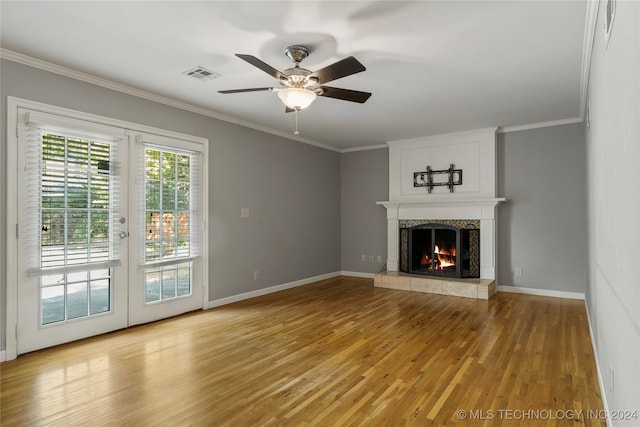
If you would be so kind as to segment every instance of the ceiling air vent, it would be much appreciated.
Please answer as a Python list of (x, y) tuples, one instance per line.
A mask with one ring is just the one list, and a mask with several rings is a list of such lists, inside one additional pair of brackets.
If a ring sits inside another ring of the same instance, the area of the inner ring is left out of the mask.
[(209, 81), (221, 76), (221, 75), (205, 68), (201, 66), (198, 66), (184, 72), (182, 73), (199, 80), (203, 82)]

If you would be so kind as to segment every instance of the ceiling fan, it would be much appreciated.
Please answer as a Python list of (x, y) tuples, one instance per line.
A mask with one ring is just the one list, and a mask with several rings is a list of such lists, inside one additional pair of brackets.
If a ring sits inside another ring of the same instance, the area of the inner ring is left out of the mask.
[(372, 93), (326, 86), (325, 83), (367, 70), (353, 55), (314, 72), (300, 67), (300, 62), (309, 56), (310, 51), (307, 47), (299, 45), (287, 46), (283, 53), (294, 62), (295, 67), (280, 71), (274, 68), (252, 55), (238, 54), (235, 55), (277, 79), (281, 87), (265, 87), (218, 91), (223, 94), (246, 92), (264, 91), (277, 92), (279, 97), (286, 106), (285, 112), (298, 111), (308, 107), (319, 96), (360, 103), (365, 103)]

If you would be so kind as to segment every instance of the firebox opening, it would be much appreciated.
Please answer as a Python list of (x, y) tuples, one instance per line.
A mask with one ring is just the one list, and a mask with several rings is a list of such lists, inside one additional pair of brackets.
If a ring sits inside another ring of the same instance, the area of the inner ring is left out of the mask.
[(479, 229), (473, 228), (460, 228), (443, 224), (422, 224), (408, 229), (408, 234), (407, 273), (441, 276), (461, 278), (466, 277), (479, 277)]

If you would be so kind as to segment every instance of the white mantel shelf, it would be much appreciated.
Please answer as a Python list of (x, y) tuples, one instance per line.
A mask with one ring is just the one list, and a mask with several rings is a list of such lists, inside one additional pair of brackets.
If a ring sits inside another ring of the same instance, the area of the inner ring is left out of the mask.
[(386, 208), (392, 208), (401, 206), (414, 207), (418, 208), (423, 207), (427, 208), (434, 207), (458, 207), (462, 206), (471, 207), (494, 207), (507, 200), (506, 198), (451, 198), (447, 199), (435, 199), (431, 201), (422, 200), (418, 201), (414, 200), (405, 201), (380, 201), (375, 203), (383, 206)]

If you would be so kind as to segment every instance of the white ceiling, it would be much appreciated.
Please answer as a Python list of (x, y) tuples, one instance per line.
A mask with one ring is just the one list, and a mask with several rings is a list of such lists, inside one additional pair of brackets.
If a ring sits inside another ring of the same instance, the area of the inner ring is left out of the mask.
[[(345, 150), (381, 144), (387, 141), (494, 126), (517, 127), (538, 123), (572, 121), (581, 117), (582, 64), (585, 27), (586, 1), (260, 1), (62, 2), (5, 1), (0, 2), (2, 54), (17, 53), (187, 104), (208, 114), (297, 139)], [(301, 65), (313, 71), (353, 54), (368, 70), (333, 82), (329, 85), (374, 93), (365, 105), (321, 97), (299, 115), (300, 137), (294, 137), (295, 115), (284, 113), (284, 106), (274, 92), (219, 94), (218, 90), (271, 86), (279, 85), (272, 77), (234, 56), (235, 52), (253, 55), (280, 70), (293, 66), (282, 50), (290, 44), (306, 44), (313, 52)], [(185, 76), (182, 72), (201, 65), (222, 75), (207, 83)]]

